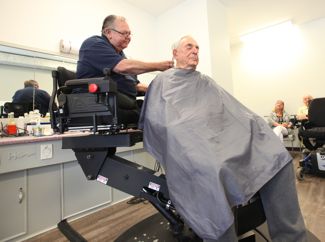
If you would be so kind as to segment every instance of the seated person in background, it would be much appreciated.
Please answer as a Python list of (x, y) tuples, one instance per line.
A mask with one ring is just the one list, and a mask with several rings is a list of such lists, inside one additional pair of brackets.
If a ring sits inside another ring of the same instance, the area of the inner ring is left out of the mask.
[(40, 112), (44, 117), (48, 111), (49, 112), (50, 95), (44, 90), (39, 89), (39, 85), (37, 81), (33, 80), (28, 80), (24, 82), (24, 88), (16, 91), (13, 97), (12, 98), (12, 103), (26, 103), (31, 104), (31, 106), (35, 109), (39, 109)]
[(295, 178), (291, 156), (263, 119), (245, 107), (209, 77), (197, 71), (199, 46), (191, 36), (185, 36), (173, 45), (173, 56), (176, 61), (176, 67), (159, 74), (151, 83), (146, 94), (140, 118), (139, 127), (143, 129), (145, 149), (155, 157), (164, 167), (170, 196), (174, 206), (180, 215), (191, 228), (205, 241), (237, 241), (232, 210), (233, 206), (244, 204), (255, 194), (259, 192), (264, 208), (271, 237), (273, 242), (293, 241), (298, 242), (307, 241), (306, 230), (299, 206), (295, 184)]
[(311, 95), (307, 95), (303, 96), (303, 106), (299, 107), (297, 114), (297, 120), (307, 120), (308, 118), (308, 109), (309, 105), (313, 98)]
[(118, 105), (120, 109), (118, 113), (123, 116), (124, 109), (128, 111), (124, 114), (128, 116), (128, 119), (136, 122), (138, 121), (139, 111), (135, 101), (137, 92), (145, 92), (147, 89), (147, 85), (139, 82), (136, 75), (153, 71), (163, 71), (173, 66), (173, 61), (151, 62), (144, 62), (137, 60), (131, 60), (127, 59), (123, 51), (127, 47), (131, 40), (131, 31), (125, 18), (121, 16), (109, 15), (104, 19), (101, 32), (102, 36), (93, 36), (85, 40), (82, 44), (79, 53), (79, 59), (77, 65), (77, 78), (85, 78), (100, 77), (104, 76), (103, 71), (106, 68), (113, 70), (112, 77), (117, 83), (118, 91), (124, 94), (119, 94), (118, 99)]
[(275, 104), (275, 106), (273, 110), (268, 118), (268, 122), (271, 127), (276, 135), (279, 137), (282, 142), (283, 142), (283, 136), (289, 135), (288, 134), (288, 127), (289, 129), (292, 125), (290, 122), (290, 118), (288, 114), (285, 112), (284, 107), (284, 102), (281, 100), (277, 100)]

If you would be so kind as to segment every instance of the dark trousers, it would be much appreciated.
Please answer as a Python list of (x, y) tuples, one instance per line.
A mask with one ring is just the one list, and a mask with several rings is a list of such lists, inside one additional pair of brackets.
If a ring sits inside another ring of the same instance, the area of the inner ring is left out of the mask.
[[(307, 242), (307, 233), (302, 215), (300, 210), (295, 182), (295, 176), (292, 161), (283, 168), (268, 182), (261, 188), (259, 192), (263, 205), (272, 242)], [(237, 238), (234, 225), (233, 225), (217, 240), (203, 240), (206, 242), (228, 242), (237, 241)]]

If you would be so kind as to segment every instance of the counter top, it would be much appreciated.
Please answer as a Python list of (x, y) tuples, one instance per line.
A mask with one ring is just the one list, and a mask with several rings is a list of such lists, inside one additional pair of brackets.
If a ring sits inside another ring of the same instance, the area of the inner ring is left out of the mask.
[(34, 136), (29, 136), (9, 137), (4, 137), (0, 138), (0, 146), (7, 145), (22, 144), (31, 143), (42, 142), (47, 141), (60, 140), (64, 137), (79, 136), (89, 135), (93, 133), (90, 132), (67, 132), (63, 134), (56, 134), (49, 136), (42, 136), (38, 137)]
[[(55, 134), (51, 136), (33, 137), (35, 136), (11, 137), (0, 138), (0, 175), (6, 173), (23, 170), (43, 167), (51, 165), (67, 163), (67, 162), (76, 161), (75, 154), (72, 149), (62, 149), (62, 140), (69, 137), (92, 136), (93, 132), (70, 131), (63, 134)], [(130, 141), (130, 146), (124, 146), (126, 141), (117, 137), (117, 142), (124, 142), (122, 147), (118, 146), (116, 152), (123, 156), (122, 152), (133, 152), (131, 153), (125, 153), (131, 160), (134, 154), (143, 151), (143, 142), (138, 142), (133, 145), (132, 138)], [(99, 137), (99, 141), (94, 142), (93, 137), (85, 140), (85, 143), (93, 142), (98, 146), (100, 142), (110, 142), (111, 137), (107, 136), (108, 137)], [(132, 131), (123, 131), (127, 133)]]
[[(72, 137), (92, 135), (93, 133), (89, 131), (70, 131), (62, 134), (56, 134), (49, 136), (28, 136), (8, 137), (1, 137), (0, 140), (0, 146), (9, 145), (24, 144), (29, 143), (33, 143), (51, 141), (60, 140), (65, 137)], [(126, 130), (120, 131), (121, 135), (123, 133), (138, 132), (138, 130), (137, 130), (129, 129), (131, 130)]]

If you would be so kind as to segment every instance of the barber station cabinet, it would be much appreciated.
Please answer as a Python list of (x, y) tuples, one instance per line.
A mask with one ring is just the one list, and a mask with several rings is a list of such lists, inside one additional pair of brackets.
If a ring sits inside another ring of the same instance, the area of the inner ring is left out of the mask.
[[(145, 198), (160, 212), (148, 218), (120, 236), (116, 241), (120, 242), (133, 241), (136, 237), (142, 241), (154, 241), (153, 237), (159, 241), (202, 241), (185, 223), (174, 207), (169, 195), (165, 175), (120, 157), (116, 153), (116, 147), (130, 147), (142, 141), (142, 131), (135, 129), (126, 129), (129, 125), (120, 122), (118, 113), (119, 107), (118, 93), (115, 82), (111, 79), (109, 70), (104, 78), (73, 80), (66, 81), (64, 86), (59, 78), (63, 75), (59, 70), (53, 72), (53, 89), (51, 101), (52, 129), (62, 133), (69, 130), (83, 130), (87, 129), (93, 131), (89, 135), (66, 137), (62, 139), (62, 149), (73, 149), (86, 178), (120, 190), (134, 196)], [(259, 196), (255, 196), (248, 204), (234, 208), (235, 225), (239, 236), (239, 241), (266, 241), (259, 235), (255, 236), (254, 229), (265, 222), (264, 210)], [(85, 241), (81, 236), (67, 225), (65, 220), (58, 224), (59, 229), (67, 236), (70, 241)], [(54, 109), (54, 101), (57, 97), (58, 101), (58, 108)]]

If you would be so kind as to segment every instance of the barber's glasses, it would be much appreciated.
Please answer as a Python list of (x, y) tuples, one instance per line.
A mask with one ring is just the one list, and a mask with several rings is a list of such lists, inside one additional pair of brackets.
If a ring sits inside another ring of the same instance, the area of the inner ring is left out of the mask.
[(111, 30), (123, 36), (123, 37), (127, 37), (131, 36), (131, 32), (130, 31), (122, 32), (119, 31), (115, 29), (109, 29)]

